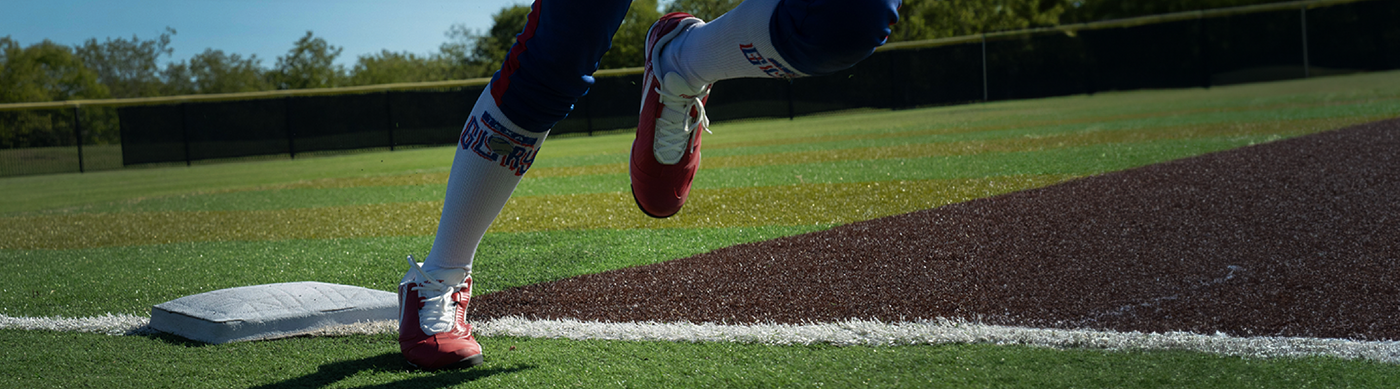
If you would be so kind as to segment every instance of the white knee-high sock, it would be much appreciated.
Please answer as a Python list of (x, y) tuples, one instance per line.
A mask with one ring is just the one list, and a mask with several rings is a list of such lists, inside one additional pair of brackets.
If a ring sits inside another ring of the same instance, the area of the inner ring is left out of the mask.
[(724, 79), (737, 78), (791, 78), (807, 76), (790, 67), (773, 46), (769, 28), (770, 19), (780, 0), (746, 0), (734, 9), (710, 22), (692, 26), (663, 48), (660, 70), (663, 74), (673, 72), (681, 73), (692, 86), (698, 87)]
[(501, 211), (524, 173), (528, 170), (548, 132), (528, 132), (515, 125), (500, 112), (487, 86), (477, 101), (460, 137), (449, 177), (444, 208), (432, 249), (423, 265), (425, 272), (451, 268), (461, 269), (470, 274), (475, 252), (488, 227)]

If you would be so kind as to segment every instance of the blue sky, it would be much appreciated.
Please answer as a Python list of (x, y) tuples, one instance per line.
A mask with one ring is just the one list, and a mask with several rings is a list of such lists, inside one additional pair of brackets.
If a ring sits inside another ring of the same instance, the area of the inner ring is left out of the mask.
[(385, 50), (422, 54), (433, 53), (446, 39), (444, 33), (456, 22), (480, 32), (491, 27), (491, 15), (509, 4), (528, 4), (528, 0), (407, 0), (403, 1), (343, 0), (5, 0), (0, 7), (0, 36), (9, 36), (25, 46), (47, 39), (65, 45), (78, 45), (90, 38), (129, 38), (134, 34), (143, 39), (155, 38), (168, 26), (178, 31), (172, 40), (173, 60), (185, 60), (209, 47), (243, 55), (257, 54), (265, 68), (273, 66), (277, 57), (285, 54), (308, 29), (344, 51), (337, 62), (349, 66), (358, 56)]

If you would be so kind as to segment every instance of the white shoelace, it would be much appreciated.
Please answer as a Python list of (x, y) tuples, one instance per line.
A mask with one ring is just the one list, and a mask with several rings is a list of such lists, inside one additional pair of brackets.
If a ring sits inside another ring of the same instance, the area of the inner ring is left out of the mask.
[(466, 283), (451, 285), (439, 281), (425, 272), (410, 255), (407, 260), (414, 270), (418, 273), (420, 282), (411, 289), (418, 292), (425, 306), (418, 312), (420, 323), (424, 330), (434, 334), (453, 330), (455, 326), (455, 320), (457, 304), (451, 297), (457, 290), (467, 287)]
[[(702, 100), (710, 91), (711, 85), (704, 86), (696, 95), (689, 97), (667, 91), (663, 86), (659, 85), (654, 89), (659, 95), (660, 101), (665, 107), (656, 124), (654, 147), (654, 154), (660, 164), (671, 165), (677, 163), (687, 151), (695, 128), (704, 128), (709, 133), (709, 121), (706, 115)], [(689, 113), (693, 110), (698, 114), (694, 118)]]

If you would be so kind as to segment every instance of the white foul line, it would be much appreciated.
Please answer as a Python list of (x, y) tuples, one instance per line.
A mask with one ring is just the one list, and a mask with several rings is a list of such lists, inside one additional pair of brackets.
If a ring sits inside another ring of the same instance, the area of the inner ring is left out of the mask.
[(103, 316), (82, 318), (46, 317), (13, 317), (0, 314), (0, 329), (41, 330), (98, 333), (112, 335), (143, 334), (152, 332), (146, 328), (150, 318), (123, 314), (114, 315), (109, 313)]
[[(863, 320), (852, 320), (835, 323), (734, 325), (703, 323), (608, 323), (571, 320), (533, 320), (510, 317), (475, 324), (474, 333), (484, 337), (507, 336), (581, 340), (663, 341), (680, 342), (729, 342), (776, 345), (892, 346), (954, 344), (1005, 344), (1071, 349), (1138, 350), (1182, 350), (1254, 358), (1326, 356), (1400, 364), (1400, 342), (1294, 337), (1235, 337), (1222, 334), (1208, 335), (1181, 332), (1155, 333), (1029, 328), (980, 324), (948, 319), (893, 323)], [(145, 316), (109, 315), (87, 318), (41, 318), (0, 316), (0, 329), (50, 330), (99, 333), (113, 335), (150, 334)], [(309, 331), (308, 335), (381, 334), (397, 332), (397, 322), (379, 321)]]

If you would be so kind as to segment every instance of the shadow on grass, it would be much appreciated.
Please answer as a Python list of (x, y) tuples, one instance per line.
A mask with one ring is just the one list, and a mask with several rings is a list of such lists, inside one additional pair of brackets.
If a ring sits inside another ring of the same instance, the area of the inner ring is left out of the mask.
[(204, 347), (213, 346), (213, 344), (207, 343), (200, 341), (193, 340), (172, 334), (149, 329), (147, 326), (134, 333), (139, 335), (175, 346), (186, 347)]
[[(401, 354), (394, 351), (361, 359), (336, 362), (320, 366), (317, 372), (300, 377), (255, 387), (256, 388), (307, 388), (327, 386), (363, 372), (386, 373), (396, 373), (418, 371), (406, 363)], [(360, 388), (410, 388), (419, 389), (449, 387), (502, 373), (512, 373), (533, 368), (529, 366), (499, 367), (495, 368), (484, 365), (465, 369), (435, 371), (431, 374), (379, 385), (364, 386)]]

